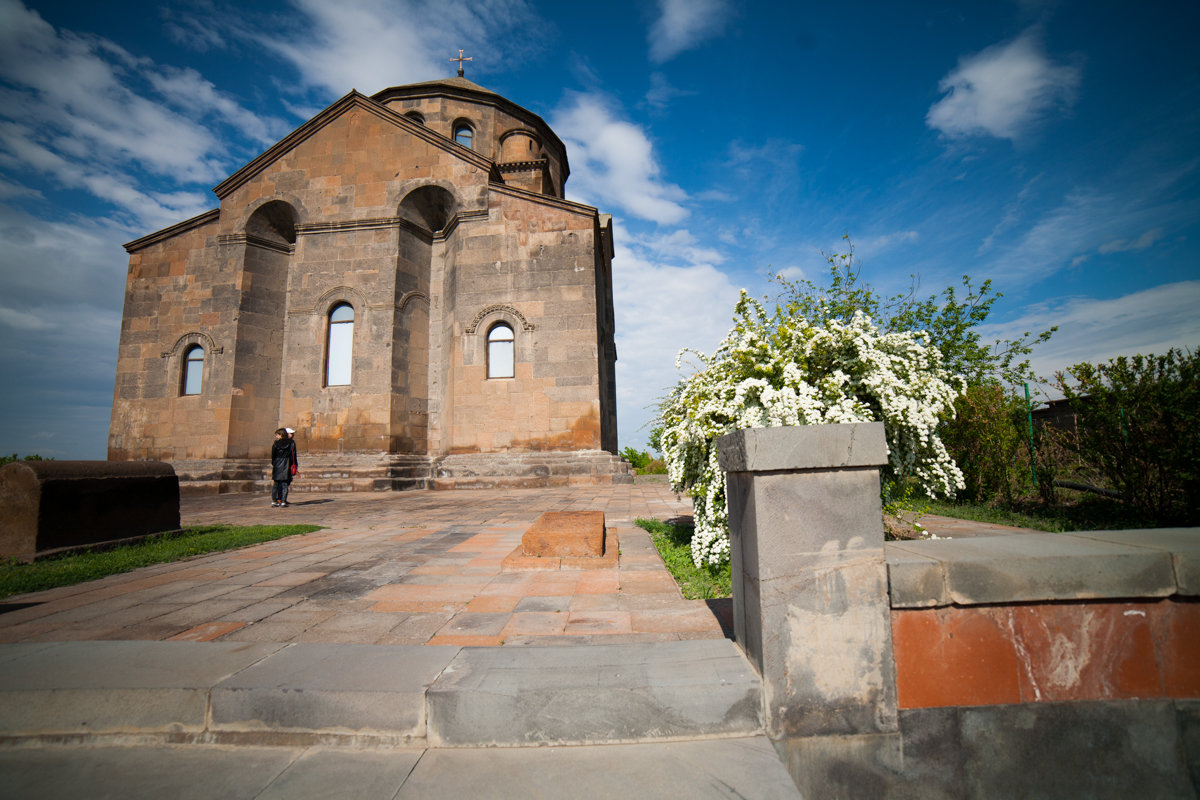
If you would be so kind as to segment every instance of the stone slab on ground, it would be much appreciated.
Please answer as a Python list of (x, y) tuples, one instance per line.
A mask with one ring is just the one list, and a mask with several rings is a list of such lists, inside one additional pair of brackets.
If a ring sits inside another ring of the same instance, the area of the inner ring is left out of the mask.
[(597, 800), (618, 797), (685, 797), (709, 800), (742, 797), (781, 800), (801, 797), (767, 739), (762, 737), (606, 746), (430, 750), (411, 748), (378, 749), (204, 746), (56, 747), (0, 750), (0, 798), (120, 797), (124, 800), (238, 800), (242, 798), (303, 800), (345, 797), (357, 800), (448, 800), (502, 798)]
[(250, 731), (333, 732), (340, 734), (380, 734), (404, 740), (421, 739), (426, 735), (425, 692), (458, 652), (458, 647), (424, 646), (380, 646), (345, 644), (293, 644), (216, 685), (212, 691), (211, 729), (218, 732)]
[(755, 735), (762, 729), (761, 686), (756, 673), (733, 643), (726, 640), (696, 640), (653, 644), (572, 646), (532, 648), (465, 648), (428, 692), (429, 742), (435, 746), (468, 747), (474, 746), (613, 743), (675, 738)]
[(162, 732), (202, 731), (205, 727), (209, 688), (226, 678), (258, 662), (280, 649), (280, 644), (104, 641), (43, 644), (12, 644), (0, 646), (0, 736), (62, 733), (89, 735), (123, 731)]
[(599, 557), (605, 553), (605, 521), (603, 511), (549, 511), (542, 514), (522, 535), (522, 553), (527, 556), (543, 557), (547, 556), (556, 557), (572, 556)]

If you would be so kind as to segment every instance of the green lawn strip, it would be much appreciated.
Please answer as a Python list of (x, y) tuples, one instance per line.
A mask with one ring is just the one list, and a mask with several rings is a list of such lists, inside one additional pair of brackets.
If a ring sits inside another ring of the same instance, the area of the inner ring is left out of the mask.
[(693, 530), (691, 526), (667, 523), (659, 520), (639, 518), (633, 522), (649, 533), (668, 570), (676, 581), (685, 599), (715, 599), (732, 597), (731, 567), (728, 563), (719, 568), (705, 567), (697, 569), (692, 560), (690, 543)]
[(961, 519), (1054, 532), (1097, 530), (1111, 530), (1156, 527), (1152, 522), (1139, 518), (1115, 501), (1103, 498), (1086, 497), (1078, 500), (1052, 505), (1041, 504), (1035, 501), (1022, 504), (1016, 508), (934, 500), (925, 501), (927, 513)]
[(0, 564), (0, 598), (80, 583), (154, 564), (171, 562), (197, 555), (233, 549), (286, 537), (320, 530), (322, 526), (294, 524), (253, 526), (214, 525), (189, 528), (178, 533), (155, 535), (135, 544), (125, 545), (108, 550), (71, 553), (26, 564), (11, 559)]

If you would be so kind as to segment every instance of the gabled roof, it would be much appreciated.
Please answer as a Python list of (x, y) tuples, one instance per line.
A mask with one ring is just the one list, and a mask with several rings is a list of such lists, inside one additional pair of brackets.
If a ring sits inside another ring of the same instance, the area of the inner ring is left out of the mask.
[(441, 149), (452, 153), (472, 163), (489, 174), (493, 180), (499, 181), (500, 177), (493, 161), (471, 149), (463, 146), (388, 108), (376, 100), (369, 98), (355, 90), (351, 91), (335, 102), (231, 175), (212, 190), (221, 200), (256, 176), (297, 146), (352, 109), (363, 110), (399, 127)]

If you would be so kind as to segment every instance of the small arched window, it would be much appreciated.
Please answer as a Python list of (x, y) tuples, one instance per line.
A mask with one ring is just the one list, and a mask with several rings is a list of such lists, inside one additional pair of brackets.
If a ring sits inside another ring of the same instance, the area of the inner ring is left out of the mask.
[(513, 329), (505, 323), (498, 323), (489, 330), (487, 338), (487, 378), (514, 378), (514, 346), (515, 342)]
[(404, 115), (418, 124), (425, 125), (425, 118), (420, 112), (416, 111), (409, 111)]
[(187, 349), (184, 358), (181, 376), (181, 395), (199, 395), (202, 391), (204, 364), (204, 351), (201, 345), (193, 345)]
[(464, 122), (459, 122), (455, 124), (453, 135), (454, 140), (459, 144), (468, 148), (472, 148), (473, 136), (473, 130), (471, 126)]
[(346, 303), (340, 303), (332, 308), (329, 314), (326, 381), (327, 386), (349, 385), (351, 381), (351, 373), (354, 319), (354, 311), (352, 306)]

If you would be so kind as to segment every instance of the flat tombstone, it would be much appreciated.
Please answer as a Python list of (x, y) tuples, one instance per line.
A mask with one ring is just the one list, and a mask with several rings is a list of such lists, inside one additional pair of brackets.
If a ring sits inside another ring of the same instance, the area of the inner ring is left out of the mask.
[(165, 531), (178, 530), (180, 526), (178, 479), (171, 465), (160, 462), (43, 461), (12, 462), (0, 468), (0, 555), (24, 558), (55, 551), (132, 538)]
[(541, 557), (602, 557), (605, 552), (605, 522), (604, 513), (600, 511), (576, 511), (572, 512), (544, 512), (522, 536), (522, 552), (524, 556)]

